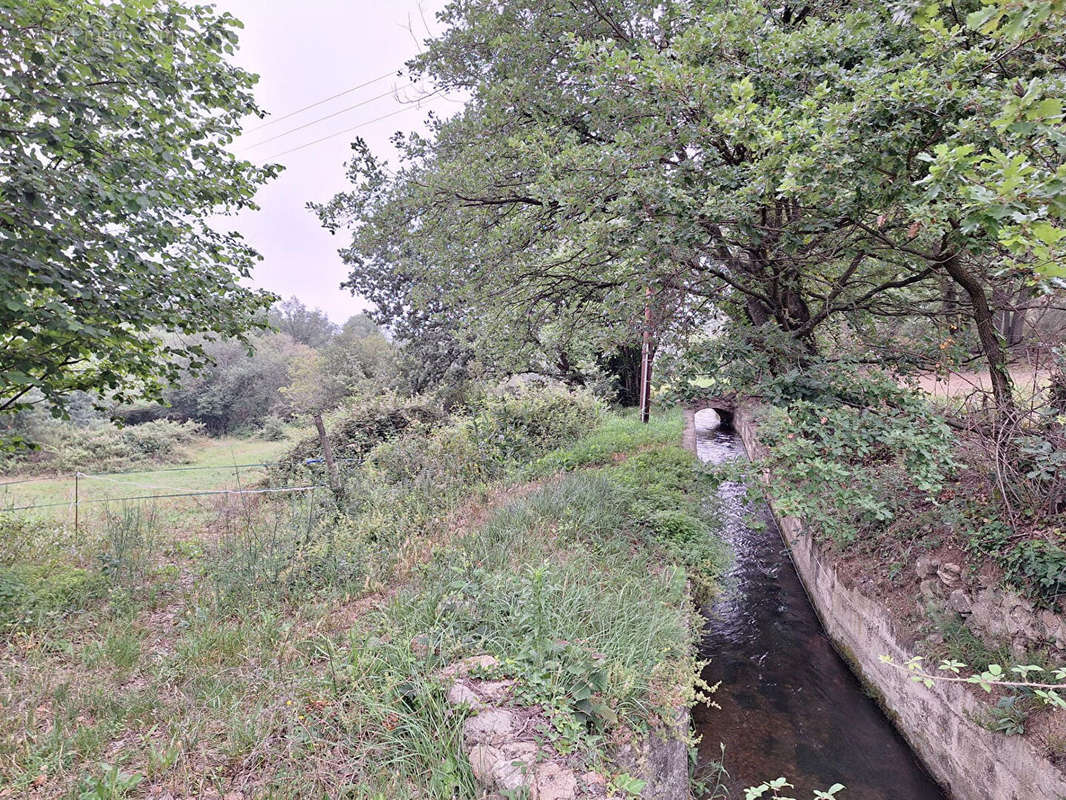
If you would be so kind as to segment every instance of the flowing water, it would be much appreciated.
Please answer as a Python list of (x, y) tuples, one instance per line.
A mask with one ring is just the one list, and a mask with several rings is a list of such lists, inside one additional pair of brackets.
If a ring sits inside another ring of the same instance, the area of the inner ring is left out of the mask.
[[(775, 524), (766, 509), (746, 506), (743, 486), (727, 483), (720, 488), (723, 534), (736, 554), (722, 595), (703, 611), (706, 622), (700, 651), (709, 662), (702, 675), (709, 684), (721, 683), (713, 698), (720, 708), (697, 706), (693, 713), (697, 733), (702, 735), (699, 758), (705, 765), (724, 758), (730, 799), (743, 797), (742, 788), (786, 775), (797, 789), (789, 795), (808, 800), (815, 789), (827, 789), (836, 781), (847, 786), (839, 800), (942, 800), (946, 797), (835, 651), (811, 607)], [(738, 435), (717, 429), (717, 414), (709, 410), (696, 415), (698, 456), (705, 462), (718, 463), (745, 457)], [(766, 526), (749, 525), (753, 515)]]

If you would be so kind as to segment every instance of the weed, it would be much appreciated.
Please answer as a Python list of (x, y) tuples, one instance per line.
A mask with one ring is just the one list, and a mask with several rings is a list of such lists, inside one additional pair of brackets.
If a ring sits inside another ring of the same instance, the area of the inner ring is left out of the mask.
[(143, 775), (124, 772), (117, 767), (106, 764), (99, 764), (99, 774), (85, 777), (80, 786), (79, 800), (118, 800), (126, 796), (144, 780)]
[(99, 576), (83, 569), (54, 564), (44, 565), (15, 564), (7, 567), (0, 567), (0, 631), (22, 627), (37, 627), (53, 622), (69, 612), (85, 608), (103, 593), (104, 584)]
[[(499, 400), (490, 412), (474, 408), (459, 422), (391, 432), (366, 451), (366, 465), (350, 474), (351, 502), (344, 509), (316, 494), (250, 503), (215, 520), (214, 536), (196, 541), (188, 529), (164, 545), (157, 532), (166, 520), (117, 508), (84, 550), (28, 543), (19, 554), (99, 553), (100, 572), (9, 560), (0, 571), (1, 598), (16, 598), (18, 626), (30, 618), (54, 624), (5, 672), (18, 713), (0, 720), (0, 779), (24, 790), (45, 773), (58, 796), (123, 797), (166, 786), (186, 796), (231, 789), (235, 770), (254, 770), (257, 794), (279, 798), (327, 795), (357, 798), (474, 797), (479, 788), (461, 751), (463, 716), (450, 708), (436, 671), (440, 665), (471, 654), (492, 653), (515, 683), (516, 696), (547, 711), (543, 740), (579, 760), (601, 760), (601, 743), (615, 725), (640, 730), (686, 701), (695, 674), (689, 579), (701, 569), (698, 549), (714, 538), (698, 501), (707, 478), (690, 457), (660, 443), (677, 438), (679, 414), (660, 416), (649, 426), (613, 417), (557, 463), (604, 465), (559, 477), (492, 510), (477, 509), (493, 480), (526, 473), (528, 453), (563, 453), (573, 431), (599, 418), (579, 409), (561, 429), (539, 428), (521, 400)], [(451, 528), (459, 503), (472, 505), (475, 524)], [(104, 595), (110, 603), (83, 617), (69, 613)], [(407, 582), (372, 600), (365, 596), (391, 584), (401, 574)], [(503, 445), (494, 451), (489, 431), (503, 432)], [(618, 793), (634, 788), (619, 775)]]
[(681, 438), (682, 420), (680, 411), (674, 410), (653, 417), (647, 424), (641, 422), (636, 414), (610, 417), (605, 423), (580, 438), (576, 442), (549, 452), (533, 462), (525, 470), (532, 477), (550, 474), (561, 470), (570, 471), (580, 468), (607, 464), (618, 454), (634, 452), (646, 447), (676, 443)]
[(1008, 735), (1024, 735), (1026, 722), (1033, 709), (1032, 699), (1021, 695), (1010, 695), (999, 699), (994, 707), (988, 709), (986, 717), (983, 721), (984, 726), (990, 730)]
[(104, 549), (97, 555), (103, 572), (113, 580), (128, 585), (143, 582), (156, 550), (158, 539), (158, 520), (156, 506), (134, 503), (122, 504), (118, 511), (113, 511), (109, 506), (105, 508), (105, 527)]

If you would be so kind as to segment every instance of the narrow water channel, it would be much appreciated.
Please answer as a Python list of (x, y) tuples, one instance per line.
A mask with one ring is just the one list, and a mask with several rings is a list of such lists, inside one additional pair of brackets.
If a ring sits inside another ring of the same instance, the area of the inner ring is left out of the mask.
[[(743, 486), (727, 483), (720, 486), (723, 533), (736, 555), (723, 595), (703, 611), (706, 621), (700, 651), (709, 662), (702, 677), (710, 684), (721, 683), (713, 698), (720, 708), (699, 706), (693, 710), (696, 732), (701, 735), (700, 758), (704, 765), (724, 758), (729, 798), (743, 798), (742, 788), (784, 775), (796, 786), (795, 798), (808, 800), (815, 789), (827, 789), (837, 781), (847, 786), (839, 800), (942, 800), (946, 797), (835, 651), (811, 607), (774, 522), (765, 507), (753, 511), (766, 527), (749, 526), (753, 510), (745, 504)], [(703, 462), (718, 463), (745, 457), (742, 443), (734, 433), (717, 430), (717, 415), (711, 410), (696, 415), (697, 451)]]

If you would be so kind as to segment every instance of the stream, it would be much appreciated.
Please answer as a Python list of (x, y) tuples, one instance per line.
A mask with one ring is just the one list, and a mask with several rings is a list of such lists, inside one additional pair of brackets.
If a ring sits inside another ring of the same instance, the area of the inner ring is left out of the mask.
[[(709, 661), (702, 675), (707, 684), (721, 683), (712, 700), (721, 708), (698, 705), (693, 710), (695, 732), (702, 737), (699, 756), (701, 766), (722, 760), (729, 777), (723, 778), (730, 799), (743, 798), (743, 788), (784, 775), (797, 787), (787, 795), (810, 800), (815, 789), (825, 790), (838, 781), (846, 786), (838, 800), (942, 800), (946, 797), (834, 649), (812, 609), (777, 528), (767, 509), (746, 505), (743, 485), (727, 482), (720, 487), (722, 534), (734, 550), (735, 560), (725, 580), (723, 593), (701, 610), (705, 618), (700, 657)], [(746, 457), (738, 435), (717, 429), (718, 416), (710, 410), (696, 414), (697, 452), (702, 461), (715, 464)], [(765, 527), (748, 525), (752, 516), (765, 522)]]

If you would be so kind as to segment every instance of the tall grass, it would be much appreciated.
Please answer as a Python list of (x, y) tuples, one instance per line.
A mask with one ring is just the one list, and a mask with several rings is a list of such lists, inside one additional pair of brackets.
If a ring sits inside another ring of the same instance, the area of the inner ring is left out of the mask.
[[(543, 739), (592, 765), (604, 760), (604, 737), (618, 726), (644, 728), (686, 701), (694, 682), (692, 586), (706, 583), (725, 560), (699, 507), (705, 477), (691, 456), (661, 443), (677, 438), (678, 415), (648, 425), (612, 418), (563, 449), (556, 434), (537, 432), (521, 458), (486, 457), (468, 417), (435, 428), (404, 432), (370, 450), (362, 467), (350, 473), (348, 501), (341, 506), (324, 491), (229, 506), (206, 536), (165, 530), (166, 517), (115, 508), (106, 525), (85, 538), (81, 576), (100, 581), (97, 593), (53, 604), (35, 617), (20, 613), (10, 629), (32, 643), (9, 662), (0, 696), (0, 780), (21, 792), (32, 790), (45, 774), (50, 796), (73, 796), (119, 774), (144, 777), (135, 792), (166, 783), (189, 795), (240, 790), (245, 796), (477, 797), (477, 787), (461, 749), (462, 715), (449, 710), (438, 668), (467, 654), (496, 654), (520, 702), (538, 704), (552, 720)], [(584, 716), (574, 693), (575, 681), (597, 682), (605, 676), (595, 717)], [(24, 570), (23, 558), (49, 555), (50, 563), (61, 562), (61, 551), (27, 546), (7, 569)], [(515, 486), (530, 475), (528, 453), (538, 453), (537, 486)], [(19, 579), (37, 585), (43, 571)], [(514, 415), (503, 426), (514, 436)]]

